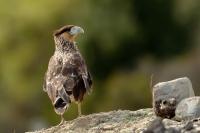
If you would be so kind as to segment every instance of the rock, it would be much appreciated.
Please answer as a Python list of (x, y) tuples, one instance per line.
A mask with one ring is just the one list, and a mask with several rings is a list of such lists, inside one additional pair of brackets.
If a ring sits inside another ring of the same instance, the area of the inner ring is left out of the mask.
[(43, 129), (28, 133), (83, 133), (140, 133), (144, 132), (149, 133), (158, 133), (155, 131), (164, 131), (164, 133), (180, 133), (178, 132), (198, 133), (200, 130), (200, 122), (198, 121), (194, 122), (192, 121), (188, 122), (188, 123), (183, 121), (181, 122), (173, 121), (175, 120), (156, 118), (156, 117), (152, 109), (140, 109), (142, 110), (135, 111), (123, 110), (113, 111), (101, 113), (93, 114), (85, 116), (80, 117), (76, 119), (70, 121), (66, 121), (63, 125), (59, 126), (55, 126), (47, 129)]
[(169, 128), (174, 127), (175, 128), (178, 124), (179, 126), (180, 122), (170, 119), (168, 119), (164, 118), (163, 121), (162, 121), (166, 128)]
[(148, 127), (144, 132), (145, 133), (153, 133), (151, 132), (156, 133), (161, 133), (165, 132), (166, 129), (165, 128), (163, 122), (162, 124), (162, 119), (160, 118), (158, 118), (154, 120)]
[(193, 128), (194, 130), (193, 123), (194, 122), (189, 121), (183, 128), (183, 130), (188, 131), (192, 130)]
[(175, 98), (168, 98), (170, 99), (160, 100), (162, 99), (155, 101), (154, 108), (154, 110), (156, 115), (164, 118), (169, 118), (169, 119), (174, 117), (175, 116), (176, 102)]
[(174, 117), (178, 120), (190, 120), (200, 117), (200, 97), (189, 97), (191, 98), (187, 98), (181, 101), (178, 105), (176, 109), (176, 117)]
[(157, 117), (159, 118), (157, 118), (148, 126), (147, 130), (144, 131), (144, 133), (180, 133), (180, 129), (170, 127), (166, 128), (161, 118)]
[(193, 97), (194, 95), (194, 93), (191, 82), (187, 77), (183, 77), (185, 78), (179, 78), (171, 81), (163, 82), (156, 84), (153, 88), (153, 107), (156, 114), (158, 116), (165, 118), (172, 118), (176, 115), (175, 114), (176, 107), (181, 100), (189, 97)]
[(38, 131), (28, 133), (67, 133), (103, 133), (113, 133), (120, 132), (131, 133), (135, 132), (138, 133), (143, 131), (147, 126), (155, 117), (154, 113), (152, 109), (142, 109), (137, 111), (121, 110), (108, 112), (93, 114), (85, 116), (79, 117), (78, 118), (71, 121), (67, 121), (61, 126), (56, 126), (46, 129), (42, 129)]

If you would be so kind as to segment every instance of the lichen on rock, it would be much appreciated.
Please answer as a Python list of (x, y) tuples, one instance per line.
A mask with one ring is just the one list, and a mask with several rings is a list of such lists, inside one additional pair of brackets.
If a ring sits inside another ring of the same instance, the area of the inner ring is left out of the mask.
[(149, 124), (150, 122), (154, 120), (156, 116), (154, 114), (153, 110), (149, 108), (150, 109), (143, 109), (136, 111), (122, 110), (106, 112), (96, 113), (98, 114), (92, 114), (85, 116), (80, 117), (76, 119), (70, 121), (66, 121), (63, 125), (59, 126), (55, 126), (47, 129), (42, 129), (37, 131), (31, 132), (26, 132), (29, 133), (53, 133), (51, 132), (58, 133), (72, 133), (76, 132), (87, 133), (110, 132), (108, 133), (121, 132), (131, 132), (129, 133), (136, 132), (140, 132), (144, 130)]
[[(98, 114), (92, 114), (85, 116), (80, 117), (76, 119), (70, 121), (66, 121), (63, 125), (59, 126), (55, 126), (47, 129), (42, 129), (37, 131), (29, 132), (26, 133), (103, 133), (140, 133), (149, 131), (154, 130), (152, 131), (157, 131), (156, 129), (163, 128), (160, 130), (168, 132), (172, 131), (177, 132), (191, 132), (196, 133), (200, 132), (200, 121), (184, 121), (180, 122), (169, 119), (165, 119), (159, 118), (154, 114), (153, 109), (147, 108), (149, 109), (143, 109), (135, 111), (123, 110), (114, 111), (97, 113)], [(158, 132), (153, 132), (156, 133)]]

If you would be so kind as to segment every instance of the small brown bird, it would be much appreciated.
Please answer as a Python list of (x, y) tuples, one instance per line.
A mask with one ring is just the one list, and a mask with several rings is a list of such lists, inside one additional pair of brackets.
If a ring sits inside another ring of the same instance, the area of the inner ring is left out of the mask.
[(55, 112), (59, 115), (61, 115), (61, 125), (64, 121), (63, 115), (65, 111), (69, 106), (71, 102), (74, 102), (78, 104), (78, 111), (79, 117), (81, 114), (81, 103), (86, 92), (90, 93), (91, 89), (92, 81), (91, 76), (87, 69), (87, 67), (84, 60), (79, 51), (76, 45), (75, 39), (79, 33), (84, 33), (84, 30), (80, 27), (72, 25), (67, 25), (55, 31), (53, 35), (54, 36), (55, 46), (55, 50), (54, 54), (50, 59), (47, 72), (46, 72), (45, 76), (45, 80), (43, 85), (43, 89), (48, 95), (54, 107)]

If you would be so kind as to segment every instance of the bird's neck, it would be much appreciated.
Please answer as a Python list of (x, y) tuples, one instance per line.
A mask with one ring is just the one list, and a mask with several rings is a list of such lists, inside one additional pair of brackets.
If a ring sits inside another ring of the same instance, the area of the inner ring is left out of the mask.
[(76, 47), (75, 42), (71, 42), (67, 40), (61, 36), (57, 37), (54, 37), (54, 38), (56, 45), (55, 44), (56, 48), (55, 46), (56, 51), (58, 51), (64, 53), (72, 52), (77, 50), (77, 45)]

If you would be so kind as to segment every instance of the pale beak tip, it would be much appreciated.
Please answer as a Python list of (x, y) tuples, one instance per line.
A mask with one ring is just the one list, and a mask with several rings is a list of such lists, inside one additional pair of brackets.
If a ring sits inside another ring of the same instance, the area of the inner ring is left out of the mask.
[(74, 28), (73, 26), (70, 32), (71, 35), (75, 35), (79, 34), (84, 33), (84, 32), (83, 28), (82, 28), (78, 26), (74, 26)]

